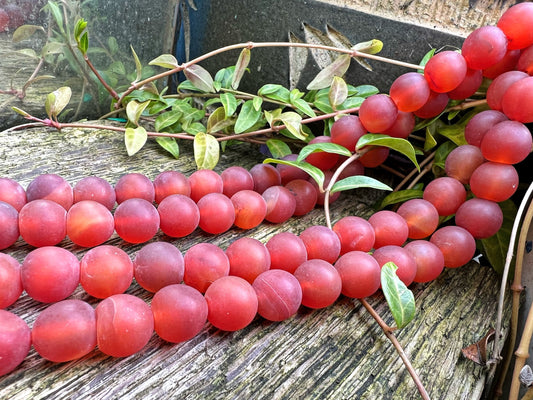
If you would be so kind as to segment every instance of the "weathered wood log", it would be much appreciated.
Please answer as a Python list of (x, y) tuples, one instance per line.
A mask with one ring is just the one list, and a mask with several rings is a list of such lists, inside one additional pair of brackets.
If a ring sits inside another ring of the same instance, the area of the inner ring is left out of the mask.
[[(59, 364), (44, 361), (33, 349), (22, 364), (12, 373), (0, 378), (0, 399), (84, 398), (277, 399), (299, 398), (316, 399), (417, 399), (417, 390), (392, 346), (360, 302), (341, 297), (334, 305), (322, 310), (301, 309), (293, 318), (277, 324), (258, 318), (245, 329), (232, 333), (219, 331), (208, 324), (196, 338), (181, 344), (168, 344), (154, 335), (146, 347), (138, 354), (123, 359), (107, 357), (96, 349), (81, 360)], [(490, 267), (473, 262), (463, 267), (446, 271), (433, 283), (412, 285), (417, 307), (416, 317), (408, 326), (396, 332), (398, 338), (433, 399), (479, 399), (486, 383), (485, 369), (464, 358), (460, 349), (481, 339), (495, 323), (499, 278)], [(58, 173), (73, 184), (87, 175), (97, 175), (114, 184), (125, 172), (142, 172), (152, 179), (161, 171), (172, 169), (188, 174), (195, 170), (189, 143), (182, 144), (182, 155), (179, 160), (172, 159), (152, 141), (133, 157), (127, 157), (121, 134), (85, 129), (64, 129), (61, 133), (45, 128), (0, 133), (0, 175), (14, 179), (26, 187), (31, 180), (42, 173)], [(153, 239), (169, 241), (185, 252), (195, 243), (206, 241), (224, 248), (238, 237), (251, 236), (264, 242), (276, 232), (287, 231), (298, 233), (311, 224), (324, 224), (324, 212), (318, 208), (309, 214), (280, 225), (266, 223), (249, 231), (234, 229), (217, 236), (196, 232), (184, 239), (173, 240), (160, 234)], [(353, 193), (344, 193), (332, 206), (333, 221), (348, 215), (370, 216), (372, 211), (371, 205), (383, 194), (373, 190), (358, 190)], [(249, 168), (261, 160), (255, 147), (240, 144), (227, 149), (216, 169), (220, 172), (229, 165), (240, 165)], [(46, 305), (37, 303), (24, 294), (9, 310), (22, 317), (31, 327), (37, 315)], [(377, 293), (368, 300), (388, 324), (394, 324), (382, 295)], [(5, 251), (21, 261), (32, 248), (20, 241)], [(133, 256), (143, 245), (128, 245), (115, 235), (108, 243), (119, 246)], [(134, 282), (127, 291), (149, 302), (152, 296)], [(59, 245), (72, 251), (80, 258), (86, 251), (65, 240)], [(98, 302), (78, 288), (72, 297), (85, 300), (95, 306)], [(509, 316), (509, 306), (505, 303), (505, 327)]]

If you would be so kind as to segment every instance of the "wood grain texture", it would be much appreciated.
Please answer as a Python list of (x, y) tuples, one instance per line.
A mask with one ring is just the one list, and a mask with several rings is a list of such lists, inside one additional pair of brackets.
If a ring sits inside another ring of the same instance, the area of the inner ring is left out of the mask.
[(514, 0), (458, 0), (454, 1), (442, 0), (320, 0), (320, 2), (332, 4), (395, 20), (399, 20), (459, 35), (466, 36), (473, 30), (484, 25), (494, 25), (505, 10), (518, 2)]
[[(285, 322), (271, 323), (259, 318), (245, 329), (231, 333), (219, 331), (208, 324), (196, 338), (182, 344), (168, 344), (154, 335), (146, 347), (138, 354), (125, 358), (111, 358), (95, 350), (81, 360), (58, 364), (45, 361), (33, 350), (22, 364), (11, 374), (0, 378), (0, 398), (14, 400), (31, 399), (131, 399), (136, 398), (181, 399), (413, 399), (418, 397), (413, 383), (391, 345), (359, 302), (342, 297), (332, 307), (313, 311), (302, 307), (296, 316)], [(485, 383), (485, 370), (464, 358), (460, 349), (480, 339), (494, 323), (499, 282), (492, 269), (473, 262), (461, 268), (446, 271), (433, 283), (412, 285), (417, 307), (416, 319), (396, 334), (433, 399), (479, 399)], [(0, 175), (15, 179), (25, 186), (41, 173), (58, 173), (73, 184), (86, 175), (97, 175), (113, 183), (126, 172), (141, 172), (153, 179), (161, 170), (173, 169), (188, 174), (195, 170), (189, 144), (182, 145), (182, 157), (178, 160), (171, 159), (151, 141), (135, 156), (127, 158), (122, 136), (108, 131), (91, 131), (87, 129), (66, 129), (61, 133), (46, 129), (33, 129), (20, 132), (0, 132)], [(170, 240), (183, 252), (196, 243), (207, 241), (225, 248), (236, 238), (248, 235), (264, 242), (275, 233), (289, 230), (297, 234), (311, 224), (324, 224), (323, 211), (316, 209), (305, 217), (295, 218), (282, 225), (266, 224), (249, 231), (234, 229), (217, 237), (198, 232), (177, 241), (159, 234), (154, 240)], [(332, 206), (333, 221), (348, 215), (370, 216), (371, 206), (382, 194), (372, 190), (361, 190), (346, 194)], [(253, 166), (259, 159), (256, 149), (247, 145), (239, 145), (224, 152), (217, 172), (230, 165)], [(39, 312), (46, 307), (24, 296), (8, 309), (20, 316), (31, 326)], [(394, 323), (381, 294), (370, 297), (369, 301), (390, 325)], [(20, 241), (5, 251), (21, 261), (31, 249)], [(143, 245), (127, 245), (115, 236), (107, 243), (119, 246), (133, 256)], [(150, 302), (152, 295), (133, 283), (127, 292)], [(98, 302), (78, 288), (72, 297), (85, 300), (95, 306)], [(86, 252), (65, 240), (61, 245), (80, 257)], [(508, 302), (505, 309), (505, 322), (509, 315)]]

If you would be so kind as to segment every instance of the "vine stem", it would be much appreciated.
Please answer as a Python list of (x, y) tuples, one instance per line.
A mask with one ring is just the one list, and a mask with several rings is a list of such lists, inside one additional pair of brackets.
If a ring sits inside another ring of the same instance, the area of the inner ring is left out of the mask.
[(428, 394), (419, 377), (402, 347), (395, 335), (394, 336), (393, 330), (379, 315), (373, 307), (364, 299), (359, 299), (362, 304), (378, 324), (383, 331), (386, 336), (392, 343), (403, 362), (405, 366), (412, 378), (420, 394), (422, 399), (426, 400), (430, 400), (429, 394)]
[(325, 191), (324, 206), (324, 210), (327, 227), (330, 229), (332, 228), (329, 203), (330, 196), (330, 192), (333, 186), (338, 179), (340, 175), (346, 167), (365, 153), (371, 149), (367, 148), (355, 153), (344, 161), (335, 171), (331, 178)]
[[(500, 344), (501, 329), (503, 314), (503, 306), (504, 302), (506, 285), (508, 277), (511, 262), (512, 262), (516, 238), (522, 215), (526, 207), (533, 192), (533, 181), (529, 186), (519, 207), (513, 225), (503, 272), (501, 280), (501, 284), (499, 296), (495, 332), (493, 350), (494, 353), (492, 363), (495, 364), (501, 359), (500, 353), (501, 351)], [(522, 346), (522, 341), (524, 341), (524, 337), (528, 336), (528, 344), (533, 332), (533, 306), (530, 311), (530, 316), (528, 316), (524, 330), (520, 346)], [(517, 351), (517, 356), (521, 355), (524, 351), (523, 347), (519, 347)], [(528, 354), (527, 345), (525, 350), (526, 358)]]
[(423, 69), (420, 65), (400, 61), (362, 52), (356, 50), (331, 46), (327, 46), (315, 44), (301, 43), (277, 42), (251, 42), (241, 43), (225, 46), (202, 55), (188, 62), (180, 64), (174, 68), (140, 81), (134, 83), (123, 93), (115, 104), (115, 108), (121, 108), (124, 98), (134, 91), (149, 83), (182, 71), (193, 65), (216, 55), (233, 50), (248, 48), (248, 49), (270, 47), (296, 47), (314, 49), (319, 49), (341, 53), (350, 55), (352, 57), (366, 58), (395, 65), (418, 70)]

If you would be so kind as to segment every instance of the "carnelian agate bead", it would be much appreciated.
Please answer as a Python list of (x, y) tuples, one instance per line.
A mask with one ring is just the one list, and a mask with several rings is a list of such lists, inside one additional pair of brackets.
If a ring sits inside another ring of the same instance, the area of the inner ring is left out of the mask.
[(54, 362), (65, 362), (81, 358), (93, 350), (96, 345), (96, 321), (95, 312), (91, 305), (83, 301), (75, 299), (69, 299), (52, 304), (39, 314), (32, 327), (32, 344), (41, 357)]
[(129, 294), (117, 294), (102, 300), (95, 309), (96, 317), (97, 341), (99, 350), (108, 355), (115, 357), (126, 357), (136, 353), (142, 349), (149, 341), (154, 331), (154, 321), (152, 312), (150, 308), (144, 301), (137, 297)]
[(29, 327), (23, 319), (8, 311), (0, 310), (0, 376), (6, 375), (14, 370), (20, 364), (29, 353), (31, 346), (31, 332)]
[(34, 250), (29, 253), (23, 261), (21, 269), (21, 276), (23, 287), (29, 296), (38, 302), (49, 303), (56, 302), (64, 299), (71, 295), (79, 284), (80, 276), (80, 264), (75, 255), (65, 249), (53, 246), (46, 246)]

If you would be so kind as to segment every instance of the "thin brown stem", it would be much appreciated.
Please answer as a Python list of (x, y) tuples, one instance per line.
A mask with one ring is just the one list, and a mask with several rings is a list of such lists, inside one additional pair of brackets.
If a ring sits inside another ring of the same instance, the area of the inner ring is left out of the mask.
[(393, 329), (388, 325), (385, 322), (368, 302), (364, 299), (360, 299), (360, 301), (366, 309), (371, 315), (378, 324), (383, 331), (386, 336), (392, 343), (403, 362), (405, 366), (412, 378), (420, 394), (421, 398), (425, 400), (429, 400), (430, 398), (419, 377), (412, 365), (409, 359), (405, 353), (401, 345), (393, 333)]
[(113, 99), (118, 100), (119, 96), (115, 90), (106, 82), (96, 69), (88, 57), (87, 54), (84, 54), (84, 59), (87, 65), (91, 70), (96, 77), (113, 98)]
[[(405, 177), (394, 189), (394, 191), (399, 191), (415, 174), (419, 173), (419, 170), (415, 168), (407, 175)], [(427, 164), (433, 160), (436, 154), (436, 152), (434, 152), (430, 154), (419, 164), (420, 168), (424, 167)]]
[(449, 108), (445, 111), (464, 110), (470, 108), (476, 107), (478, 106), (487, 104), (487, 100), (485, 99), (480, 99), (482, 100), (477, 100), (465, 101), (455, 106)]
[(192, 65), (219, 54), (229, 51), (246, 48), (283, 47), (295, 47), (319, 49), (341, 53), (348, 54), (352, 57), (366, 58), (395, 65), (418, 70), (424, 68), (419, 65), (408, 63), (379, 56), (365, 53), (345, 48), (304, 43), (274, 42), (249, 42), (245, 43), (240, 43), (227, 46), (211, 51), (190, 61), (177, 66), (177, 67), (163, 72), (138, 82), (134, 82), (120, 97), (114, 107), (121, 107), (125, 97), (135, 90), (138, 89), (146, 84), (182, 71)]
[[(529, 186), (519, 207), (513, 225), (509, 242), (504, 269), (502, 274), (500, 291), (499, 296), (493, 350), (493, 363), (499, 362), (501, 357), (500, 354), (501, 350), (500, 345), (501, 328), (503, 315), (503, 308), (507, 281), (510, 267), (513, 257), (517, 233), (519, 228), (522, 216), (533, 192), (533, 181)], [(533, 306), (530, 311), (531, 321), (529, 317), (523, 332), (519, 348), (517, 351), (517, 363), (524, 354), (527, 354), (529, 342), (531, 339), (531, 332), (533, 332)], [(531, 217), (529, 221), (524, 220), (523, 225), (531, 225)], [(532, 331), (526, 336), (526, 329)], [(533, 202), (528, 209), (528, 217), (529, 211), (533, 206)], [(527, 341), (527, 345), (522, 344)], [(519, 252), (524, 249), (518, 249)]]
[[(520, 371), (524, 365), (529, 354), (528, 350), (533, 332), (533, 306), (531, 306), (527, 317), (518, 348), (515, 353), (516, 357), (509, 396), (510, 400), (517, 399), (520, 386), (519, 377)], [(517, 291), (522, 287), (521, 280), (523, 259), (527, 235), (533, 219), (533, 202), (531, 202), (528, 208), (522, 224), (517, 250), (515, 273), (515, 278), (512, 285), (512, 290)], [(533, 181), (529, 187), (523, 199), (516, 217), (511, 236), (508, 255), (502, 278), (502, 287), (501, 292), (505, 288), (506, 270), (508, 270), (508, 265), (507, 261), (512, 257), (512, 251), (514, 248), (514, 239), (513, 234), (517, 235), (515, 228), (520, 220), (523, 210), (528, 202), (533, 190)], [(501, 325), (500, 318), (501, 320), (500, 303), (502, 300), (502, 296), (500, 291), (500, 301), (498, 305), (498, 313), (497, 328)], [(495, 357), (499, 357), (499, 348), (494, 343)], [(516, 306), (513, 303), (513, 313), (515, 308), (518, 315), (519, 299), (518, 297)], [(515, 325), (512, 329), (516, 332), (517, 329)], [(516, 324), (519, 319), (515, 316)], [(498, 329), (495, 334), (499, 334)], [(513, 296), (513, 302), (516, 296)]]

